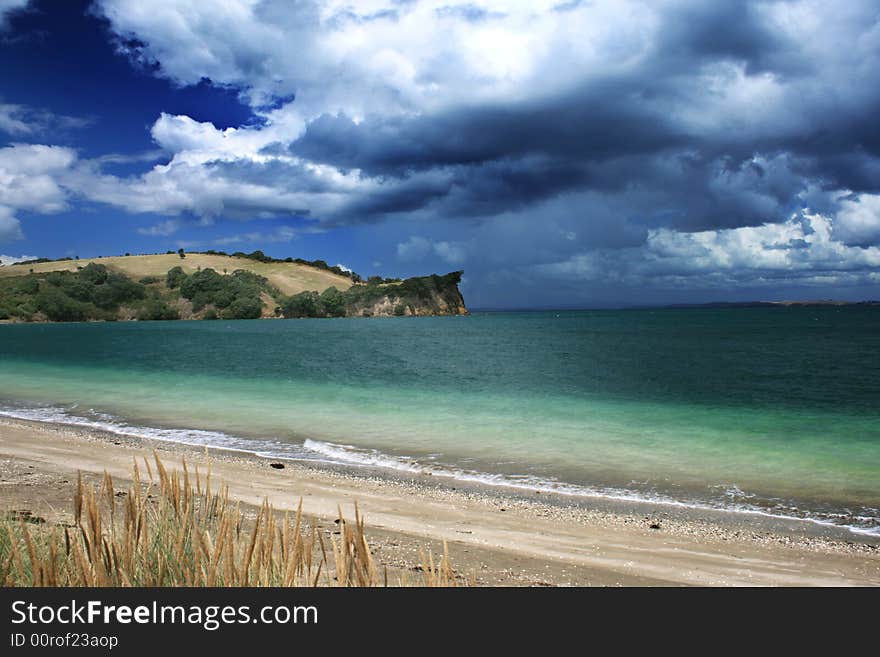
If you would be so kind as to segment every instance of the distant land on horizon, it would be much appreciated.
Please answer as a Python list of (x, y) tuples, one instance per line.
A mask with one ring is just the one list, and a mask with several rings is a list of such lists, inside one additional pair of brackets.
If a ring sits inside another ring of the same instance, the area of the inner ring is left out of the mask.
[(558, 306), (510, 308), (494, 308), (474, 307), (470, 308), (470, 313), (487, 312), (560, 312), (612, 310), (646, 310), (669, 309), (692, 309), (774, 307), (778, 308), (797, 307), (828, 307), (861, 306), (880, 306), (880, 300), (867, 300), (851, 301), (828, 299), (830, 300), (792, 300), (770, 301), (719, 301), (699, 303), (654, 304), (632, 305), (576, 306), (562, 307)]
[(831, 306), (847, 306), (880, 305), (880, 300), (871, 300), (849, 301), (829, 299), (825, 300), (792, 300), (770, 301), (728, 302), (711, 302), (688, 304), (668, 304), (662, 307), (673, 308), (681, 308), (704, 307), (710, 308), (727, 307), (808, 307)]

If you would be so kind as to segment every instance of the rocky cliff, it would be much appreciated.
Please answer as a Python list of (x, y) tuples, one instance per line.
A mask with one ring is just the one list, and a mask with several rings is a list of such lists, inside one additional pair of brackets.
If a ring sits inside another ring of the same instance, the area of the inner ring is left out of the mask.
[(402, 281), (361, 283), (354, 285), (344, 292), (329, 288), (320, 294), (316, 292), (304, 292), (289, 298), (281, 307), (282, 314), (289, 318), (312, 317), (360, 317), (464, 315), (468, 312), (458, 286), (463, 272), (458, 271), (441, 276), (437, 275), (410, 278)]
[[(414, 316), (467, 315), (468, 311), (458, 286), (463, 272), (453, 272), (444, 276), (431, 276), (408, 279), (400, 283), (382, 285), (348, 304), (346, 310), (347, 316)], [(356, 297), (358, 285), (348, 291), (350, 295)]]

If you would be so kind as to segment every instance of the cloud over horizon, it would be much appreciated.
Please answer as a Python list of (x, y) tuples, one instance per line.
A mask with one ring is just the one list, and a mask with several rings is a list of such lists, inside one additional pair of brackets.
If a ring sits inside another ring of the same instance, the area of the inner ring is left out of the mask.
[[(284, 223), (276, 231), (232, 229), (228, 243), (288, 241), (299, 231), (396, 230), (383, 257), (467, 268), (469, 284), (486, 303), (511, 280), (526, 281), (523, 304), (552, 298), (540, 282), (566, 276), (584, 283), (576, 292), (587, 303), (601, 285), (619, 289), (621, 298), (635, 298), (641, 290), (724, 289), (831, 285), (869, 290), (878, 284), (880, 225), (880, 11), (874, 1), (854, 0), (838, 7), (812, 0), (755, 0), (739, 3), (609, 1), (585, 3), (480, 1), (457, 5), (448, 1), (282, 2), (276, 0), (212, 2), (97, 0), (90, 11), (107, 19), (118, 52), (142, 69), (184, 88), (205, 83), (235, 89), (255, 117), (250, 123), (224, 128), (185, 114), (162, 112), (148, 129), (162, 159), (135, 173), (119, 174), (73, 151), (50, 167), (44, 150), (42, 167), (29, 174), (0, 158), (0, 172), (19, 196), (0, 191), (0, 240), (21, 236), (20, 212), (51, 212), (81, 200), (159, 218), (140, 235), (167, 238), (184, 227), (256, 219)], [(26, 142), (34, 118), (5, 94), (0, 110), (0, 131)], [(33, 143), (8, 148), (51, 148)]]

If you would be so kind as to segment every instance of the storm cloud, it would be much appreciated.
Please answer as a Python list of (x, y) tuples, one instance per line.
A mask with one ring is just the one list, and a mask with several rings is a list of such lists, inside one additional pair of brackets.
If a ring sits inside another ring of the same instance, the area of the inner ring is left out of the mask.
[(104, 172), (99, 161), (78, 164), (53, 182), (68, 194), (138, 212), (170, 215), (144, 234), (167, 235), (189, 222), (298, 217), (317, 230), (373, 228), (389, 245), (383, 258), (464, 266), (479, 303), (516, 280), (534, 303), (560, 280), (579, 280), (581, 299), (589, 303), (594, 285), (633, 290), (779, 286), (856, 285), (860, 294), (876, 283), (880, 220), (880, 9), (872, 0), (853, 0), (837, 6), (812, 0), (755, 0), (727, 3), (674, 0), (661, 1), (411, 2), (198, 2), (160, 1), (148, 12), (135, 0), (97, 0), (93, 11), (107, 20), (122, 54), (180, 86), (211, 83), (236, 89), (258, 120), (226, 130), (185, 115), (161, 114), (150, 131), (166, 159), (144, 173), (121, 178)]

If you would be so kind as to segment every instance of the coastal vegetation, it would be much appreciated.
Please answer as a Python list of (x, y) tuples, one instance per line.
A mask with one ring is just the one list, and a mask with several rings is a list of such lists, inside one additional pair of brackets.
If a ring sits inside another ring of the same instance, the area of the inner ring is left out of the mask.
[(0, 320), (13, 318), (28, 321), (42, 316), (51, 321), (115, 320), (123, 307), (131, 308), (140, 319), (176, 319), (177, 315), (159, 295), (158, 291), (118, 273), (110, 271), (104, 266), (91, 263), (75, 272), (65, 271), (53, 271), (44, 276), (30, 275), (0, 280)]
[(132, 587), (298, 586), (360, 587), (389, 585), (432, 586), (455, 586), (458, 582), (446, 552), (437, 563), (430, 554), (422, 554), (421, 577), (391, 576), (375, 564), (365, 530), (365, 522), (355, 505), (354, 521), (347, 521), (340, 510), (336, 524), (340, 529), (326, 537), (302, 515), (302, 503), (295, 514), (278, 514), (265, 500), (253, 517), (230, 500), (227, 487), (212, 489), (210, 466), (207, 472), (190, 471), (185, 461), (180, 469), (168, 471), (157, 455), (152, 465), (144, 458), (144, 480), (137, 462), (133, 466), (131, 486), (119, 491), (107, 472), (98, 486), (84, 482), (80, 474), (74, 499), (72, 523), (52, 524), (29, 514), (7, 513), (0, 522), (0, 586)]
[(402, 281), (385, 283), (371, 278), (366, 285), (353, 286), (344, 292), (329, 288), (319, 295), (313, 292), (304, 292), (290, 297), (282, 306), (282, 312), (285, 317), (315, 317), (370, 316), (379, 308), (389, 309), (394, 316), (426, 314), (446, 314), (450, 308), (464, 307), (457, 287), (461, 279), (462, 272), (458, 271), (441, 276), (437, 275), (410, 278)]
[(262, 313), (261, 293), (268, 292), (274, 297), (280, 299), (280, 294), (265, 278), (244, 270), (238, 270), (229, 275), (220, 274), (212, 269), (204, 269), (190, 275), (175, 276), (173, 281), (179, 289), (182, 297), (190, 301), (194, 312), (198, 312), (211, 305), (222, 319), (255, 319), (260, 317)]
[[(93, 261), (66, 261), (57, 269), (51, 269), (53, 261), (39, 263), (41, 270), (18, 268), (15, 276), (9, 275), (10, 266), (0, 276), (0, 321), (86, 321), (204, 319), (255, 319), (263, 317), (305, 318), (462, 314), (467, 312), (458, 287), (462, 272), (411, 278), (404, 280), (374, 276), (365, 281), (356, 275), (345, 277), (321, 260), (307, 264), (270, 259), (258, 251), (241, 257), (215, 252), (182, 258), (175, 252), (156, 257), (166, 264), (177, 263), (161, 272), (150, 262), (142, 260), (153, 256), (131, 256), (100, 263)], [(255, 263), (250, 267), (202, 267), (200, 257), (216, 265)], [(302, 269), (321, 271), (316, 275), (301, 277)]]
[(295, 258), (289, 257), (282, 259), (273, 258), (264, 254), (261, 250), (257, 250), (247, 253), (239, 251), (229, 254), (223, 251), (209, 250), (202, 253), (210, 255), (228, 256), (238, 258), (243, 258), (265, 263), (293, 263), (328, 271), (340, 276), (344, 276), (350, 278), (355, 282), (360, 282), (363, 280), (361, 276), (351, 270), (337, 265), (331, 266), (326, 261), (318, 259), (310, 261), (300, 258)]

